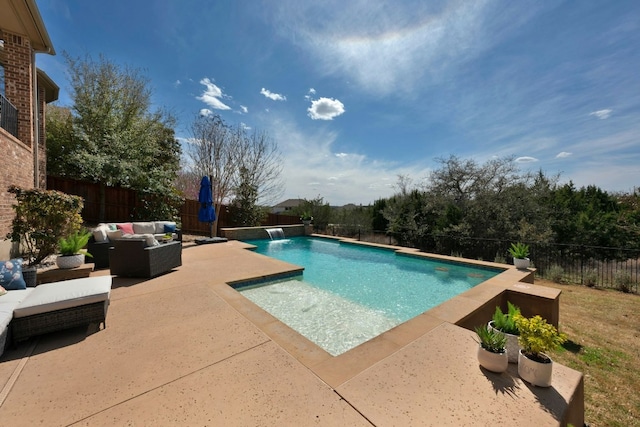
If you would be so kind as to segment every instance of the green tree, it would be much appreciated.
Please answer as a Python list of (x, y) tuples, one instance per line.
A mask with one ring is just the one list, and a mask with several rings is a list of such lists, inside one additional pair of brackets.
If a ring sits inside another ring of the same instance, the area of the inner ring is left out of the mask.
[(73, 132), (69, 132), (68, 123), (54, 114), (50, 117), (54, 124), (48, 135), (53, 138), (48, 142), (51, 155), (48, 159), (51, 170), (64, 176), (96, 182), (101, 185), (100, 204), (100, 218), (104, 221), (104, 187), (109, 186), (122, 186), (138, 190), (141, 195), (170, 193), (179, 166), (180, 146), (174, 135), (174, 118), (162, 110), (151, 112), (151, 92), (148, 86), (148, 81), (139, 70), (120, 66), (102, 56), (95, 60), (89, 56), (82, 58), (73, 58), (65, 53), (68, 68), (73, 102), (71, 109), (73, 126)]
[(324, 201), (323, 197), (319, 196), (310, 200), (304, 199), (296, 209), (294, 209), (295, 214), (300, 216), (306, 213), (310, 214), (313, 218), (313, 224), (315, 229), (324, 230), (326, 229), (332, 218), (332, 209), (328, 202)]
[(239, 170), (240, 178), (240, 183), (235, 191), (235, 198), (232, 204), (233, 212), (233, 218), (235, 223), (240, 226), (258, 226), (264, 218), (266, 213), (264, 209), (257, 204), (258, 198), (258, 192), (257, 188), (252, 182), (252, 178), (248, 170), (244, 167)]

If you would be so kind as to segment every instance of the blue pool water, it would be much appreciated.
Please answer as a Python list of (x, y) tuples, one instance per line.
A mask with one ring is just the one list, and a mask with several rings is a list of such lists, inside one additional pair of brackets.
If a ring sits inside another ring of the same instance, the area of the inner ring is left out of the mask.
[(338, 242), (331, 239), (297, 237), (283, 240), (260, 240), (248, 242), (257, 246), (256, 252), (294, 264), (305, 267), (303, 276), (257, 285), (238, 288), (240, 292), (255, 303), (332, 354), (337, 355), (366, 341), (395, 326), (408, 320), (498, 274), (502, 270), (474, 267), (462, 264), (441, 262), (429, 259), (399, 255), (390, 250)]

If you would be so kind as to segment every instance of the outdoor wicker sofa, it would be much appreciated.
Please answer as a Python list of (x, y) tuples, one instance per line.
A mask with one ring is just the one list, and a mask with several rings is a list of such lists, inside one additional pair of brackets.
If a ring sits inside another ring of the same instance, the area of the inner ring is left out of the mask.
[[(152, 234), (158, 241), (169, 232), (173, 236), (173, 240), (182, 241), (182, 233), (175, 222), (171, 221), (148, 221), (146, 222), (118, 223), (107, 223), (99, 224), (93, 231), (87, 246), (88, 251), (92, 256), (85, 262), (94, 262), (94, 269), (109, 268), (109, 250), (113, 245), (114, 240), (125, 238), (142, 238), (147, 235)], [(122, 227), (127, 224), (131, 226), (133, 234), (125, 234)]]
[(133, 239), (121, 239), (112, 241), (112, 246), (109, 250), (109, 264), (112, 275), (127, 277), (150, 278), (160, 275), (182, 265), (182, 243), (178, 241), (172, 241), (155, 245), (150, 247), (145, 239)]
[[(18, 290), (12, 290), (0, 297), (0, 356), (9, 341), (14, 343), (34, 336), (93, 323), (101, 324), (106, 328), (106, 317), (109, 304), (112, 281), (112, 276), (96, 276), (92, 277), (43, 284), (37, 287)], [(3, 314), (7, 322), (1, 322)]]

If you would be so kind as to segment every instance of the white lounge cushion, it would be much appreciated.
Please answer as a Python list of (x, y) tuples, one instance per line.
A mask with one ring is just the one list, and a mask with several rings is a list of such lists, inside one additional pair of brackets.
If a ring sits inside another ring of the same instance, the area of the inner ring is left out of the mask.
[(13, 317), (14, 309), (36, 288), (28, 288), (21, 290), (13, 290), (8, 292), (0, 297), (0, 333), (9, 324)]
[(96, 277), (83, 278), (45, 284), (37, 286), (30, 295), (21, 302), (15, 309), (13, 313), (14, 317), (18, 318), (43, 313), (99, 302), (106, 301), (109, 299), (112, 282), (112, 276), (94, 276)]

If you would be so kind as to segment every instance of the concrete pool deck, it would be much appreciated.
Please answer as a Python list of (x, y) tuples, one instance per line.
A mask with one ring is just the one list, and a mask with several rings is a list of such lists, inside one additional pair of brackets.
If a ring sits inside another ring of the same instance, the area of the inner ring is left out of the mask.
[[(245, 250), (249, 246), (236, 240), (221, 244), (184, 247), (183, 265), (172, 272), (150, 280), (115, 278), (106, 329), (95, 332), (96, 328), (82, 328), (46, 335), (6, 350), (0, 361), (0, 419), (3, 425), (233, 425), (352, 426), (363, 425), (492, 425), (505, 422), (526, 426), (583, 424), (583, 376), (578, 372), (555, 363), (553, 385), (547, 389), (528, 386), (518, 377), (516, 365), (503, 374), (494, 374), (479, 368), (476, 357), (477, 344), (471, 331), (455, 325), (468, 319), (468, 313), (510, 289), (544, 296), (547, 288), (517, 282), (524, 274), (513, 269), (338, 357), (333, 357), (269, 315), (232, 289), (227, 283), (274, 275), (294, 270), (294, 266)], [(108, 269), (93, 274), (109, 274)]]

